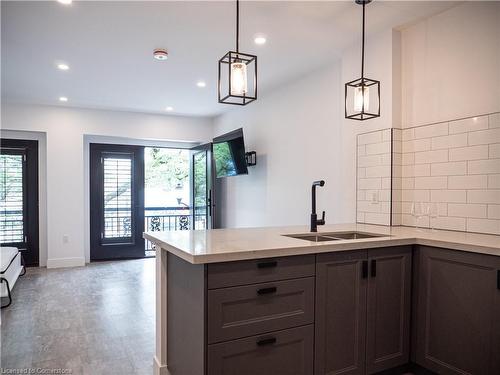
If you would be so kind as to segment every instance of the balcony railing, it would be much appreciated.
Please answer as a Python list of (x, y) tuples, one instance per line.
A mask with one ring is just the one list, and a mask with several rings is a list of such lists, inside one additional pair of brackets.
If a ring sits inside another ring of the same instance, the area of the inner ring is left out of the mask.
[[(167, 231), (186, 230), (193, 229), (192, 222), (192, 207), (145, 207), (145, 231)], [(196, 209), (199, 214), (195, 215), (195, 228), (205, 228), (206, 224), (206, 214), (200, 209)], [(152, 244), (147, 240), (145, 241), (146, 251), (146, 255), (153, 255), (148, 253), (152, 248)]]

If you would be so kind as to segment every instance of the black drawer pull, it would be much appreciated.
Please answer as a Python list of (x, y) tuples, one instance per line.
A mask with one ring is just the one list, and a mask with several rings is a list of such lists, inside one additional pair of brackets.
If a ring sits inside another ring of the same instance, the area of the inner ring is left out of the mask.
[(274, 338), (268, 338), (257, 341), (257, 345), (260, 346), (271, 345), (276, 343), (276, 338), (272, 337)]
[(376, 277), (376, 272), (377, 274), (376, 267), (376, 260), (374, 259), (372, 259), (371, 264), (371, 277)]
[(276, 293), (277, 289), (276, 287), (269, 287), (267, 288), (262, 288), (257, 290), (257, 294), (261, 295), (268, 294)]
[(257, 267), (260, 269), (267, 268), (273, 268), (277, 267), (277, 261), (269, 261), (267, 262), (263, 262), (257, 263)]
[(368, 261), (364, 260), (363, 262), (362, 260), (362, 278), (364, 279), (368, 277)]
[(500, 290), (500, 270), (497, 270), (497, 289)]

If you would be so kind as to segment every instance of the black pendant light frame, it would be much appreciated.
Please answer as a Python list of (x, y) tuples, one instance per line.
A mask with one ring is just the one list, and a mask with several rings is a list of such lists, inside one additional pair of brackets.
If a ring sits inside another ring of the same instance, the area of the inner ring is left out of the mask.
[[(236, 0), (236, 51), (230, 51), (223, 56), (219, 61), (218, 66), (218, 102), (225, 104), (241, 105), (243, 106), (249, 104), (257, 99), (257, 56), (245, 53), (239, 52), (239, 0)], [(247, 81), (248, 83), (249, 72), (253, 71), (252, 79), (253, 85), (251, 92), (251, 94), (246, 93), (242, 95), (237, 95), (231, 94), (231, 88), (232, 76), (231, 63), (244, 62), (247, 67)], [(226, 93), (222, 86), (223, 70), (227, 68), (228, 72), (228, 89)]]
[[(355, 3), (363, 6), (362, 21), (362, 48), (361, 71), (361, 78), (356, 79), (345, 84), (345, 118), (362, 121), (378, 117), (380, 117), (380, 81), (364, 77), (364, 66), (365, 44), (365, 6), (373, 0), (355, 0)], [(364, 88), (376, 88), (378, 107), (377, 111), (373, 113), (368, 112), (365, 108), (365, 100), (363, 100), (363, 105), (361, 111), (352, 111), (352, 113), (348, 113), (348, 90), (353, 90), (354, 91), (361, 87), (362, 96), (364, 97)]]

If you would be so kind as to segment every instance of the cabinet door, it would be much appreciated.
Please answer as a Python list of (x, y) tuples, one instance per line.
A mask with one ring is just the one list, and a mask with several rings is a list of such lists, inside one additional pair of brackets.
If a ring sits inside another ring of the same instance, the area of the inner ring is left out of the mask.
[(420, 270), (417, 321), (417, 363), (435, 372), (446, 374), (498, 374), (500, 351), (498, 345), (499, 337), (498, 310), (500, 295), (497, 277), (500, 266), (500, 257), (490, 256), (426, 247), (420, 247)]
[(345, 374), (365, 374), (365, 350), (366, 310), (367, 270), (367, 251), (353, 251), (351, 252), (322, 254), (317, 256), (316, 283), (315, 355), (315, 375), (322, 375)]
[(411, 290), (411, 260), (412, 254), (411, 247), (395, 247), (367, 251), (370, 268), (367, 297), (367, 342), (366, 351), (367, 373), (370, 374), (408, 363), (409, 357)]
[(313, 366), (313, 325), (304, 326), (241, 339), (214, 344), (208, 346), (208, 375), (311, 375)]

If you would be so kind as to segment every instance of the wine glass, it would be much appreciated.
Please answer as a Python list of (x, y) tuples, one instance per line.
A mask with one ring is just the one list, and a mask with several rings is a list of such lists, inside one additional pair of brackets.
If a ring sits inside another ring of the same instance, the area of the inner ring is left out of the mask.
[(427, 214), (429, 217), (430, 222), (431, 230), (435, 230), (435, 219), (439, 218), (438, 217), (438, 210), (437, 205), (434, 201), (433, 203), (429, 203), (429, 204), (427, 207)]
[(424, 214), (422, 204), (421, 202), (413, 202), (411, 208), (411, 214), (414, 218), (415, 222), (415, 227), (417, 230), (418, 226), (418, 222), (419, 220), (423, 215)]

